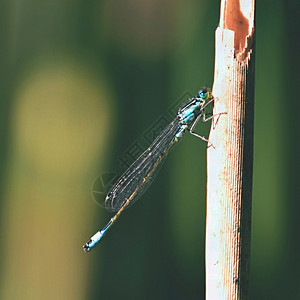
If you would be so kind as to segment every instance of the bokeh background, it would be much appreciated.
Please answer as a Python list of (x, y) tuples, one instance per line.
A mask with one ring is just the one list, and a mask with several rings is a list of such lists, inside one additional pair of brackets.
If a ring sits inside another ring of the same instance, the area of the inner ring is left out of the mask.
[[(155, 0), (137, 1), (32, 0), (28, 1), (1, 1), (0, 20), (1, 51), (0, 56), (0, 165), (0, 209), (0, 299), (205, 299), (204, 267), (205, 223), (206, 148), (204, 143), (188, 135), (170, 154), (155, 182), (139, 202), (126, 211), (99, 246), (87, 255), (82, 250), (82, 244), (108, 221), (111, 215), (99, 206), (91, 191), (103, 192), (114, 175), (119, 174), (130, 159), (129, 154), (136, 155), (147, 143), (146, 139), (160, 121), (169, 120), (172, 109), (203, 86), (212, 86), (214, 63), (214, 32), (218, 24), (220, 4), (218, 0), (159, 1)], [(298, 133), (299, 105), (299, 26), (298, 22), (299, 1), (284, 0), (268, 2), (257, 1), (255, 136), (251, 268), (251, 299), (299, 299), (299, 183), (298, 162), (299, 137)], [(208, 135), (209, 127), (202, 124), (197, 129), (203, 134)]]

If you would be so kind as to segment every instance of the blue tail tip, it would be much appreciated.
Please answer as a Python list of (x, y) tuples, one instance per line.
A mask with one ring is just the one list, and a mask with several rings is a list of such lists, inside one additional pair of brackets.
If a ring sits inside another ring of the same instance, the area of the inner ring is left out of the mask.
[(91, 240), (84, 245), (83, 246), (84, 252), (86, 252), (86, 253), (90, 251), (91, 250), (90, 243), (93, 241)]

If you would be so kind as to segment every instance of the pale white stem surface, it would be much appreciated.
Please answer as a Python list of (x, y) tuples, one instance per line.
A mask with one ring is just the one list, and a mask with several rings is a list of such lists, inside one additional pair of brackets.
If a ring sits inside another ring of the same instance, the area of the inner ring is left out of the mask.
[(216, 46), (215, 73), (213, 89), (213, 96), (219, 99), (214, 104), (214, 114), (226, 112), (215, 119), (210, 134), (209, 139), (216, 148), (210, 147), (207, 154), (208, 158), (207, 209), (206, 232), (206, 299), (210, 300), (239, 299), (245, 299), (249, 297), (248, 290), (250, 246), (251, 228), (251, 204), (253, 149), (254, 78), (254, 0), (243, 1), (239, 0), (230, 1), (222, 0), (220, 23), (216, 31)]

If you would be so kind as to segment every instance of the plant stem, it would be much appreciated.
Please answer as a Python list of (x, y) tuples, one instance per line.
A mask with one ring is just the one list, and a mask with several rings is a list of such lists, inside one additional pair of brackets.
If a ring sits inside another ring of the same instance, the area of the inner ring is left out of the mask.
[(227, 112), (215, 118), (211, 131), (209, 139), (215, 147), (208, 148), (208, 166), (206, 239), (206, 300), (231, 299), (245, 299), (249, 298), (248, 287), (250, 257), (252, 176), (253, 160), (254, 86), (254, 20), (255, 0), (248, 1), (234, 0), (221, 0), (221, 9), (220, 24), (216, 31), (216, 48), (215, 71), (213, 94), (215, 98), (214, 113)]

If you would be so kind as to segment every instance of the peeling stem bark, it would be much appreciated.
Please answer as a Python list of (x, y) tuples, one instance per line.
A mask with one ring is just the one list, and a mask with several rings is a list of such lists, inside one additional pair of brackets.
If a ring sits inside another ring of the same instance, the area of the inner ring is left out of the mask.
[(210, 147), (207, 154), (208, 158), (207, 208), (206, 231), (206, 299), (212, 300), (237, 299), (248, 299), (249, 295), (248, 291), (251, 226), (253, 147), (254, 111), (254, 76), (255, 0), (221, 0), (220, 24), (216, 31), (216, 48), (215, 71), (213, 94), (216, 99), (214, 106), (214, 113), (227, 112), (215, 118), (210, 134), (209, 139), (216, 148)]

